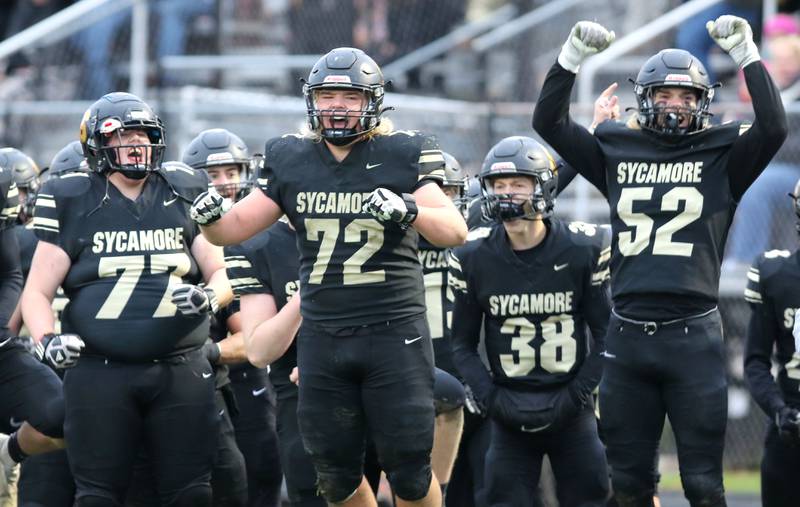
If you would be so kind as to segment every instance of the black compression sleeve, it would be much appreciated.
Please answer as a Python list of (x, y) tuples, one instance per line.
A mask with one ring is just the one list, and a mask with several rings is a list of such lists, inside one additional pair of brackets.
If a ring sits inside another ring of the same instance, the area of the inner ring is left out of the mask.
[(779, 331), (773, 317), (771, 317), (769, 301), (764, 301), (764, 303), (751, 305), (752, 311), (748, 329), (745, 353), (745, 378), (751, 393), (755, 400), (768, 416), (774, 418), (776, 412), (785, 405), (779, 388), (776, 384), (771, 372), (771, 359), (775, 337), (778, 336)]
[(464, 378), (478, 400), (485, 403), (493, 389), (493, 383), (492, 378), (481, 359), (478, 350), (483, 313), (480, 307), (469, 294), (456, 292), (453, 311), (452, 340), (452, 350), (454, 363), (461, 376)]
[(532, 124), (537, 133), (568, 163), (580, 174), (601, 191), (605, 192), (605, 180), (604, 157), (595, 137), (584, 127), (572, 121), (569, 114), (570, 96), (576, 75), (564, 69), (556, 62), (548, 73), (534, 111)]
[(9, 332), (7, 328), (10, 318), (19, 300), (23, 283), (22, 271), (20, 264), (20, 253), (16, 235), (12, 227), (8, 227), (0, 231), (0, 333), (6, 336)]
[(786, 138), (788, 131), (787, 119), (779, 92), (761, 61), (745, 66), (744, 73), (747, 88), (751, 96), (755, 119), (751, 128), (738, 137), (732, 146), (728, 165), (728, 172), (731, 190), (737, 202), (747, 189), (757, 178), (780, 148)]

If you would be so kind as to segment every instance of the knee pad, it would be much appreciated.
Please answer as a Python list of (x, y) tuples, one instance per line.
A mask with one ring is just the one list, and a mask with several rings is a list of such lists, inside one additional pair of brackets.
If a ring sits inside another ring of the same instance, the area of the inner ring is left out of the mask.
[(121, 507), (119, 503), (110, 498), (99, 496), (90, 495), (88, 496), (83, 496), (76, 499), (75, 506), (78, 507)]
[(415, 461), (404, 464), (391, 470), (385, 470), (392, 489), (397, 496), (403, 500), (408, 501), (416, 501), (425, 497), (429, 491), (432, 478), (432, 473), (430, 463), (424, 459), (420, 461)]
[(350, 498), (355, 493), (362, 481), (362, 477), (359, 473), (335, 472), (324, 472), (318, 471), (317, 475), (318, 487), (319, 493), (324, 497), (327, 502), (336, 504), (342, 503)]
[(179, 493), (173, 505), (177, 507), (210, 507), (212, 504), (212, 491), (210, 485), (194, 485), (185, 489)]
[(653, 507), (653, 496), (655, 493), (655, 484), (642, 478), (629, 473), (624, 472), (614, 471), (612, 475), (612, 485), (614, 493), (614, 497), (619, 507)]
[(692, 507), (726, 507), (722, 477), (720, 474), (708, 473), (704, 474), (686, 474), (681, 476), (681, 479), (686, 497)]
[(464, 387), (459, 380), (452, 375), (440, 369), (435, 368), (434, 392), (434, 403), (436, 415), (455, 410), (464, 405), (466, 396)]

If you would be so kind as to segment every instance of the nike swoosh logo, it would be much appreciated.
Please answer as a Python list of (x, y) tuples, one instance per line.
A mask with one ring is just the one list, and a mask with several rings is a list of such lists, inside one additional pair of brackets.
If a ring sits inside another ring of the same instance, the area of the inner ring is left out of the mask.
[(617, 356), (606, 351), (603, 351), (600, 355), (607, 358), (616, 358)]
[(422, 339), (422, 336), (418, 336), (418, 337), (408, 340), (410, 339), (405, 339), (405, 344), (410, 344)]
[(11, 417), (9, 421), (10, 426), (15, 427), (13, 428), (18, 428), (22, 425), (24, 421), (18, 421), (13, 417)]
[(373, 164), (369, 164), (369, 162), (366, 166), (366, 170), (370, 170), (377, 167), (382, 165), (382, 163)]
[(522, 432), (533, 433), (537, 432), (542, 431), (550, 427), (552, 425), (549, 423), (543, 426), (530, 428), (524, 425), (521, 426), (520, 429)]
[(173, 197), (172, 199), (163, 201), (163, 206), (166, 207), (167, 207), (174, 203), (177, 199), (177, 197)]
[(252, 395), (255, 397), (257, 397), (264, 393), (267, 389), (265, 386), (264, 388), (253, 390), (252, 391)]
[(212, 377), (213, 373), (202, 373), (202, 378), (207, 379), (211, 377)]
[(554, 271), (559, 271), (565, 269), (567, 266), (568, 268), (569, 263), (565, 263), (563, 264), (558, 264), (554, 265)]

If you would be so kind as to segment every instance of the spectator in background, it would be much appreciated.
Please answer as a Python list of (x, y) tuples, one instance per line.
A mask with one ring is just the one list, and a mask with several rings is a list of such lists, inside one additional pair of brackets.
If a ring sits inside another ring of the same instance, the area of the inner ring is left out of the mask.
[[(800, 132), (790, 128), (788, 137), (775, 157), (742, 197), (734, 221), (727, 247), (723, 271), (734, 275), (744, 270), (764, 251), (774, 249), (792, 249), (794, 245), (794, 223), (782, 218), (791, 216), (792, 204), (786, 197), (786, 188), (791, 188), (800, 175)], [(782, 94), (785, 104), (799, 98), (791, 92), (800, 87), (800, 25), (794, 17), (784, 14), (780, 14), (764, 24), (764, 63)], [(743, 85), (743, 81), (738, 94), (743, 101), (750, 102), (750, 97)]]
[[(75, 42), (84, 54), (84, 65), (83, 82), (81, 88), (84, 98), (95, 98), (118, 88), (115, 84), (114, 60), (112, 60), (112, 52), (116, 36), (130, 23), (130, 10), (127, 9), (109, 16), (77, 34)], [(150, 2), (150, 19), (158, 20), (159, 29), (158, 34), (157, 58), (185, 53), (189, 24), (192, 19), (200, 15), (213, 15), (216, 4), (215, 0), (155, 0)], [(170, 77), (160, 76), (162, 81), (168, 81)]]
[(727, 14), (736, 16), (746, 19), (752, 26), (756, 41), (760, 32), (761, 10), (762, 1), (758, 0), (726, 0), (710, 7), (683, 22), (678, 30), (676, 37), (675, 47), (686, 50), (698, 58), (707, 70), (710, 82), (714, 83), (718, 80), (714, 69), (709, 60), (710, 52), (715, 43), (709, 36), (706, 27), (706, 22)]
[(72, 4), (74, 0), (17, 0), (14, 2), (2, 2), (5, 3), (12, 3), (13, 7), (3, 7), (2, 10), (8, 12), (8, 18), (5, 23), (3, 32), (7, 38), (50, 16), (63, 8)]
[(356, 17), (356, 9), (354, 5), (354, 0), (290, 0), (288, 11), (288, 19), (290, 34), (290, 38), (288, 46), (291, 53), (296, 54), (325, 54), (331, 47), (354, 46), (353, 33)]

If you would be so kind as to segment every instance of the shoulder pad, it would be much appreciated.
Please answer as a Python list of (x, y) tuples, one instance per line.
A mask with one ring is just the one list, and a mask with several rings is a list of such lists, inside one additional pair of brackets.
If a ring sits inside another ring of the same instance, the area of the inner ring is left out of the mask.
[(183, 164), (171, 164), (167, 166), (163, 166), (159, 169), (158, 173), (164, 177), (171, 186), (175, 188), (179, 193), (196, 195), (208, 189), (210, 185), (210, 180), (205, 170), (192, 168)]
[(37, 195), (44, 195), (56, 197), (60, 199), (72, 198), (80, 196), (87, 192), (91, 186), (91, 179), (100, 176), (95, 173), (79, 172), (74, 172), (70, 173), (66, 173), (56, 178), (52, 178), (46, 181)]
[(468, 231), (467, 242), (470, 242), (482, 239), (487, 237), (491, 234), (492, 227), (482, 226), (483, 227), (478, 227)]

